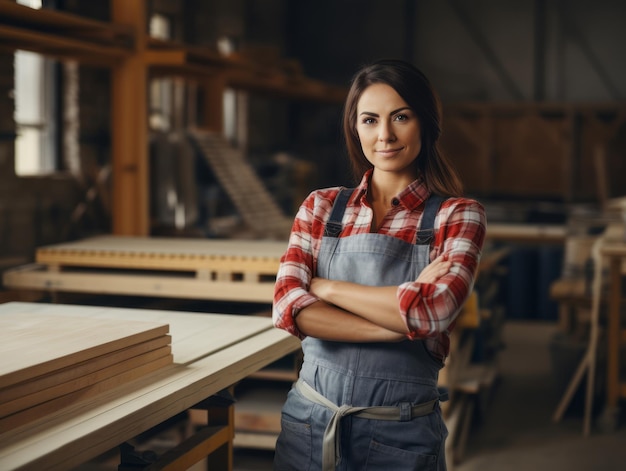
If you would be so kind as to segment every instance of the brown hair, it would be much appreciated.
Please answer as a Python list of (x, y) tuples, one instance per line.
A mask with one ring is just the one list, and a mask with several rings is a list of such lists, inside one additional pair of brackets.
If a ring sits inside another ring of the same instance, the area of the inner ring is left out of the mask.
[(441, 133), (440, 118), (440, 102), (430, 82), (422, 72), (410, 63), (400, 60), (384, 59), (363, 67), (354, 77), (344, 107), (343, 126), (347, 149), (355, 178), (359, 180), (365, 171), (372, 167), (363, 152), (356, 129), (357, 109), (358, 102), (364, 90), (372, 84), (381, 83), (391, 86), (407, 103), (416, 114), (420, 122), (422, 143), (421, 149), (417, 159), (418, 170), (423, 177), (426, 185), (432, 192), (444, 196), (461, 196), (463, 191), (461, 180), (450, 161), (445, 158), (439, 150), (438, 141)]

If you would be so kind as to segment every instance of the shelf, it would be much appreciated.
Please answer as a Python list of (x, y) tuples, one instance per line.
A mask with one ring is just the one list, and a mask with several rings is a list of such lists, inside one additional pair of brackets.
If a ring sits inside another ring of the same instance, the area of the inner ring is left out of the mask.
[(281, 412), (291, 385), (246, 380), (236, 387), (235, 393), (236, 401), (234, 411), (235, 437), (234, 446), (258, 449), (273, 449), (277, 438), (281, 430)]
[(5, 0), (0, 0), (0, 39), (3, 49), (13, 51), (18, 49), (31, 51), (63, 59), (75, 59), (85, 63), (100, 65), (111, 65), (132, 53), (134, 40), (132, 30), (129, 26), (89, 19), (67, 13), (46, 9), (40, 10), (34, 9)]
[(72, 14), (48, 9), (34, 9), (6, 0), (0, 0), (0, 22), (15, 26), (22, 29), (32, 29), (65, 37), (70, 37), (101, 44), (116, 45), (128, 48), (132, 47), (133, 41), (133, 31), (130, 26), (95, 20)]
[(271, 95), (277, 97), (333, 103), (343, 103), (347, 93), (347, 89), (308, 78), (284, 61), (279, 59), (270, 64), (257, 62), (251, 57), (235, 54), (224, 56), (208, 47), (195, 46), (149, 38), (147, 43), (148, 48), (144, 55), (152, 75), (199, 77), (221, 75), (225, 85), (233, 88)]

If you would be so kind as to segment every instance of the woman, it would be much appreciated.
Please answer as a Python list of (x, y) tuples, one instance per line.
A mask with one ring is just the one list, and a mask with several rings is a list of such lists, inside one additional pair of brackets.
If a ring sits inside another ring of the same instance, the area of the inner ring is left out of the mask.
[(360, 183), (354, 190), (337, 187), (313, 191), (300, 207), (277, 275), (273, 311), (274, 325), (301, 338), (304, 358), (298, 381), (290, 391), (282, 412), (282, 430), (276, 445), (274, 467), (278, 470), (368, 470), (445, 470), (444, 444), (447, 432), (441, 416), (437, 378), (449, 349), (449, 336), (458, 313), (471, 290), (484, 239), (486, 221), (483, 207), (478, 202), (461, 197), (462, 188), (458, 176), (436, 148), (440, 133), (439, 103), (427, 77), (407, 62), (383, 59), (364, 68), (355, 75), (345, 104), (343, 124), (349, 156)]

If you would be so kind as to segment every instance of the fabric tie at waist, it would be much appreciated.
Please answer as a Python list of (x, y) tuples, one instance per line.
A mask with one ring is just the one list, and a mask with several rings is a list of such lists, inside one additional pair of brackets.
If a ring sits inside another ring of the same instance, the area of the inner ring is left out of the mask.
[(407, 409), (400, 407), (383, 406), (361, 407), (354, 407), (346, 405), (338, 406), (329, 400), (300, 378), (296, 383), (295, 387), (306, 398), (333, 411), (333, 414), (324, 432), (322, 471), (334, 471), (341, 457), (340, 452), (340, 423), (342, 418), (349, 415), (353, 415), (367, 419), (394, 421), (400, 421), (409, 420), (416, 417), (427, 415), (435, 410), (436, 404), (440, 401), (439, 397), (427, 402), (413, 406)]

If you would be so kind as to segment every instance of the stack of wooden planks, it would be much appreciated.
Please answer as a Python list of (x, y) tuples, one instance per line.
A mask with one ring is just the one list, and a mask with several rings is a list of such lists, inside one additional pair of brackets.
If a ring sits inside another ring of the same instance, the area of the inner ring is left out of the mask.
[(0, 433), (7, 431), (50, 413), (76, 403), (173, 363), (169, 325), (165, 323), (140, 321), (68, 316), (52, 316), (35, 310), (17, 309), (0, 314), (0, 421)]

